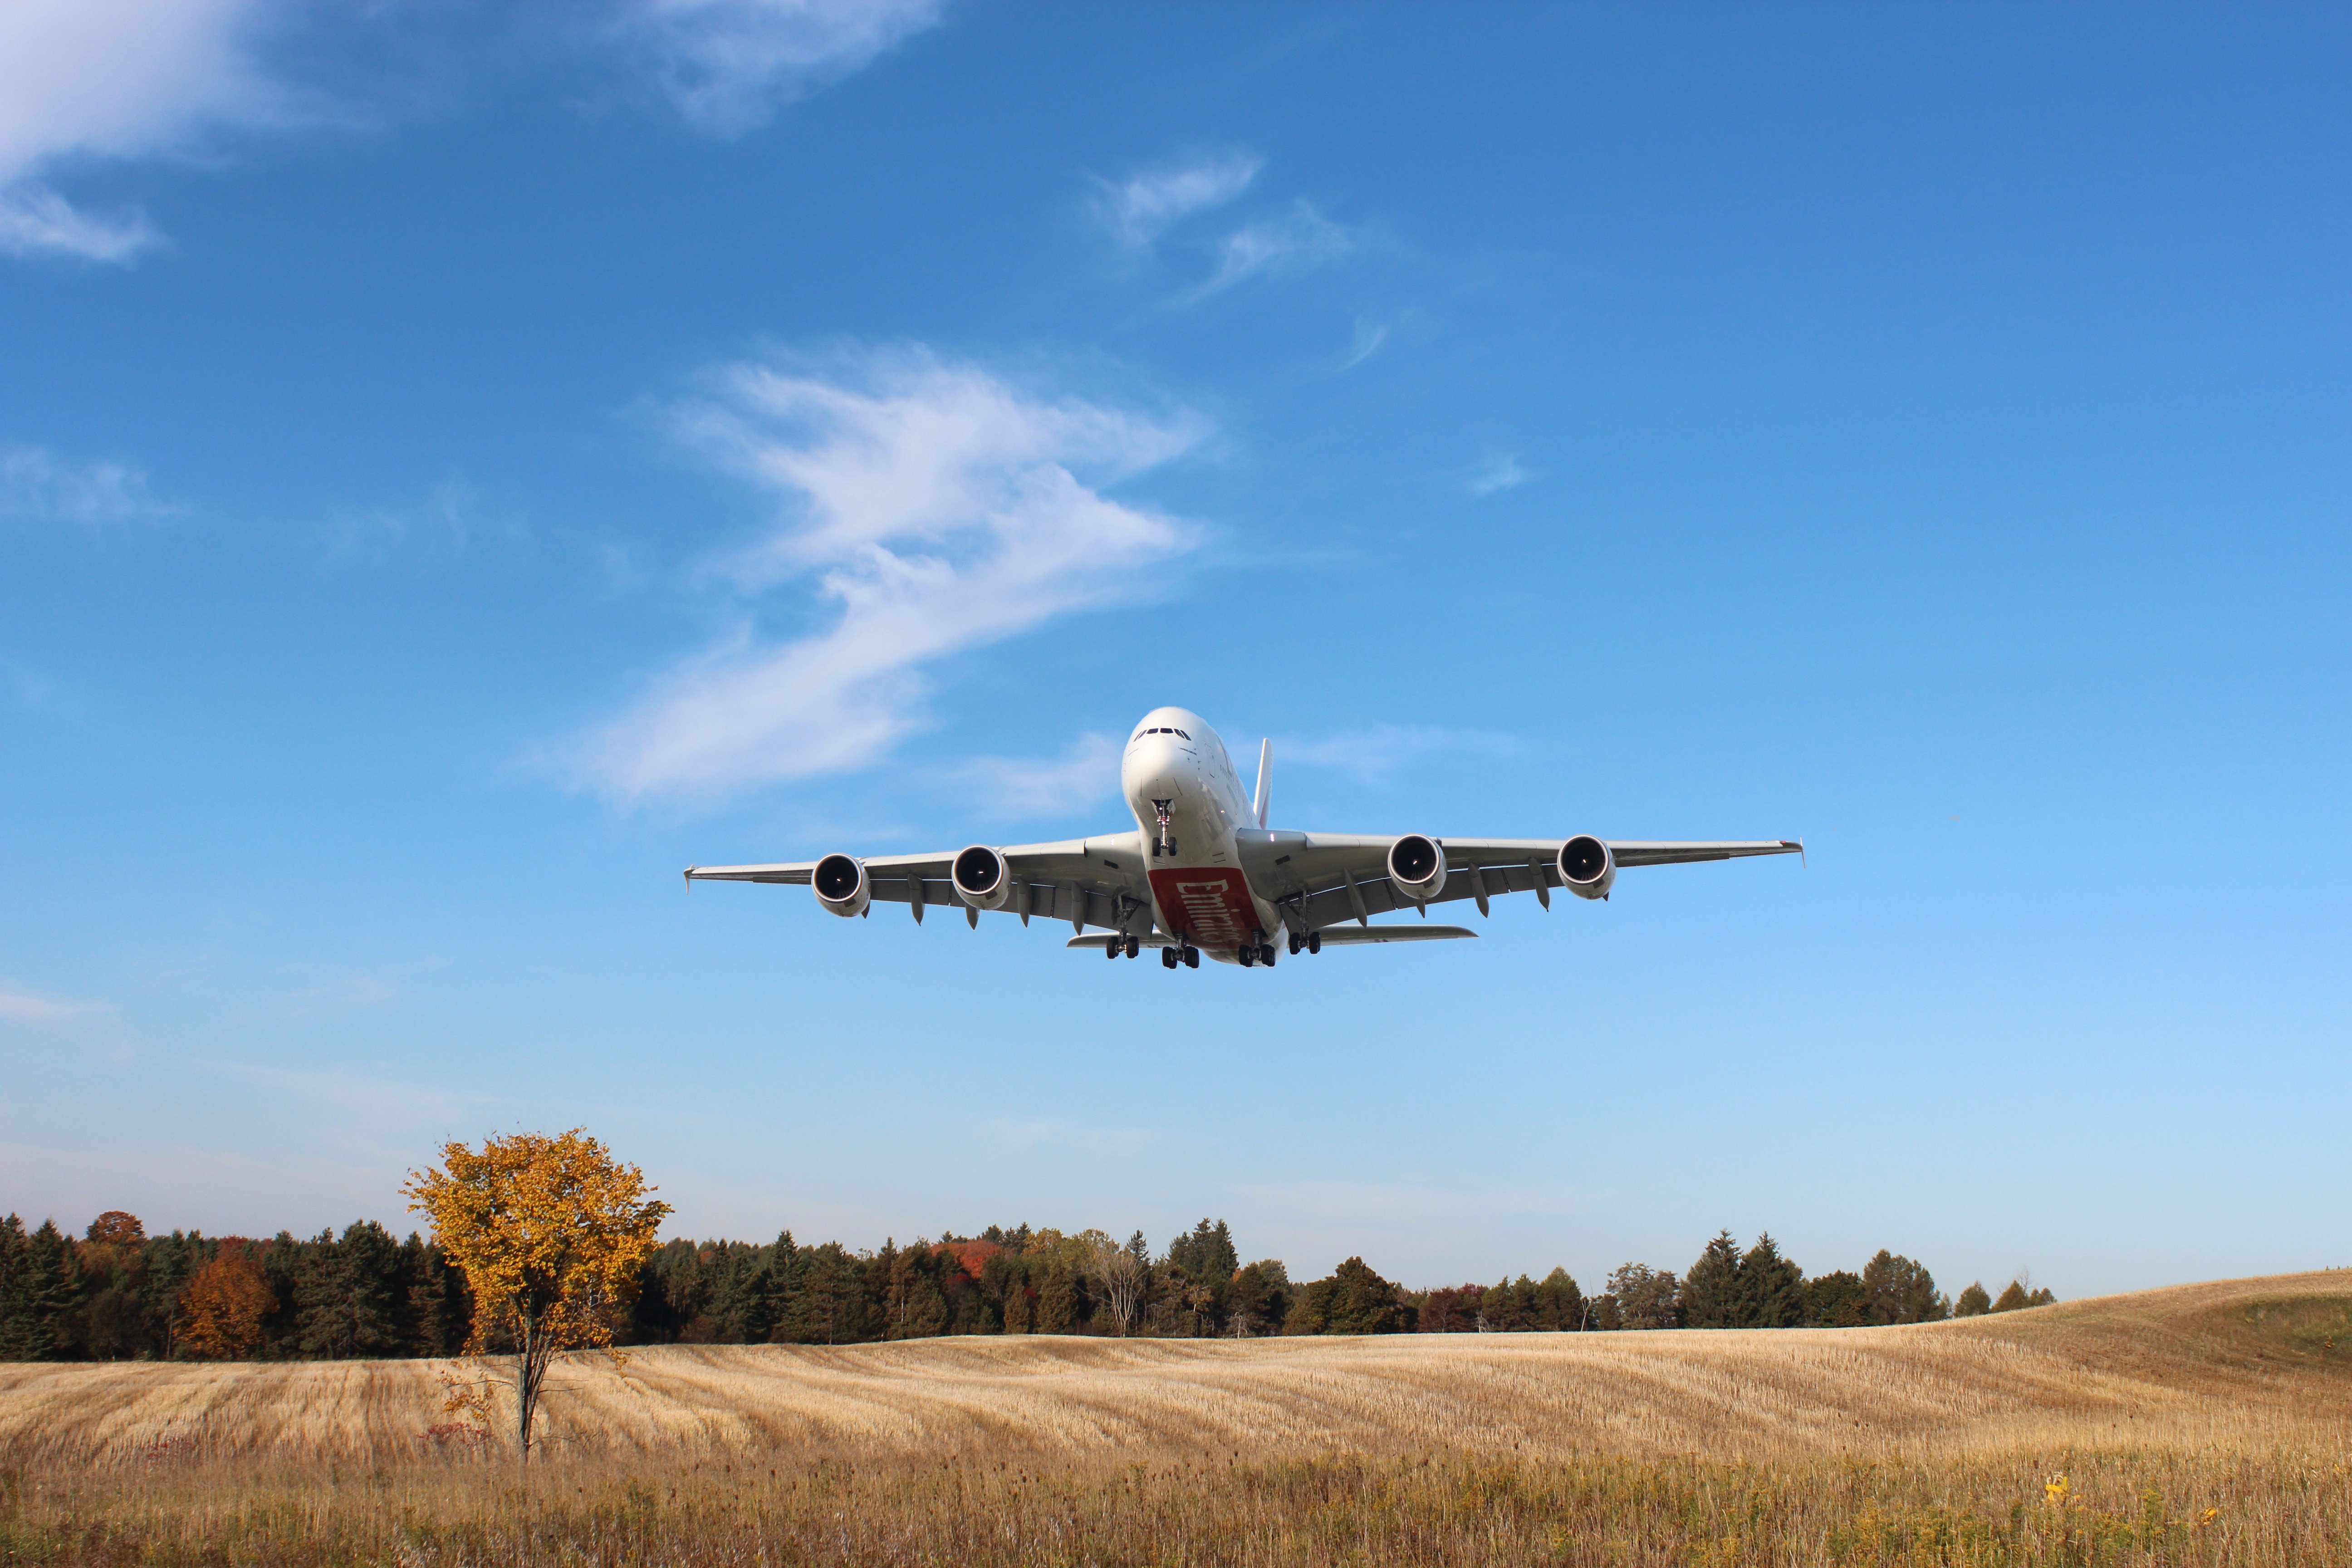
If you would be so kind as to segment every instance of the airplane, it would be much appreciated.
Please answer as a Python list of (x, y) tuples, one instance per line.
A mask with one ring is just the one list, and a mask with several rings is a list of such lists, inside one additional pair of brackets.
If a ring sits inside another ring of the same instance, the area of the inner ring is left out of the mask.
[[(1275, 965), (1278, 952), (1319, 953), (1324, 947), (1475, 937), (1464, 926), (1426, 924), (1428, 905), (1468, 899), (1486, 916), (1491, 898), (1531, 889), (1547, 910), (1554, 887), (1582, 900), (1607, 900), (1620, 868), (1802, 852), (1801, 841), (1675, 842), (1606, 840), (1589, 835), (1541, 839), (1331, 835), (1270, 828), (1271, 740), (1262, 742), (1255, 794), (1246, 794), (1221, 739), (1195, 712), (1166, 706), (1146, 715), (1128, 740), (1121, 763), (1121, 790), (1137, 823), (1135, 830), (1058, 842), (1001, 847), (975, 843), (957, 852), (862, 858), (836, 852), (809, 862), (687, 868), (688, 886), (698, 880), (810, 885), (821, 908), (845, 919), (867, 916), (875, 901), (908, 904), (918, 924), (930, 907), (960, 908), (975, 930), (983, 910), (1071, 921), (1070, 949), (1099, 949), (1113, 960), (1157, 948), (1163, 968), (1198, 968), (1203, 956), (1244, 967)], [(1414, 908), (1421, 921), (1372, 923), (1371, 916)]]

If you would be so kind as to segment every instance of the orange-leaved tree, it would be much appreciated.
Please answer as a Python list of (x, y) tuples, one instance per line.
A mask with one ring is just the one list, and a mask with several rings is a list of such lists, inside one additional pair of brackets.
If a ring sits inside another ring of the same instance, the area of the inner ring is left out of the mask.
[[(656, 1247), (658, 1227), (671, 1207), (650, 1198), (641, 1171), (615, 1161), (602, 1144), (575, 1129), (556, 1137), (530, 1133), (490, 1137), (478, 1152), (459, 1142), (444, 1145), (442, 1167), (414, 1173), (403, 1192), (431, 1218), (436, 1238), (450, 1263), (463, 1271), (476, 1304), (465, 1354), (480, 1358), (502, 1342), (512, 1346), (519, 1450), (527, 1463), (541, 1388), (552, 1357), (559, 1350), (598, 1347), (612, 1355), (612, 1331), (636, 1294), (641, 1266)], [(449, 1409), (488, 1418), (489, 1378), (451, 1381)]]
[(177, 1331), (177, 1342), (200, 1359), (241, 1359), (260, 1342), (264, 1321), (279, 1305), (253, 1248), (240, 1237), (223, 1238), (214, 1258), (198, 1269), (180, 1298), (181, 1321)]

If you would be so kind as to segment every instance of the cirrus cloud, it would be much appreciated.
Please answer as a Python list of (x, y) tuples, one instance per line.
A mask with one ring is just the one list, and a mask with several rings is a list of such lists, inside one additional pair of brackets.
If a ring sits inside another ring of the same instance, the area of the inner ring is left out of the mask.
[(742, 364), (715, 374), (709, 395), (674, 414), (688, 443), (772, 498), (776, 519), (757, 541), (719, 563), (718, 576), (751, 600), (797, 585), (830, 613), (824, 629), (780, 640), (762, 634), (748, 605), (728, 634), (654, 680), (637, 703), (578, 744), (574, 762), (585, 780), (616, 797), (705, 796), (869, 765), (922, 721), (940, 661), (1032, 631), (1060, 617), (1133, 599), (1152, 568), (1191, 549), (1195, 532), (1180, 521), (1108, 497), (1105, 489), (1183, 454), (1203, 435), (1198, 419), (1032, 392), (978, 366), (946, 363), (918, 348), (853, 353), (824, 363)]

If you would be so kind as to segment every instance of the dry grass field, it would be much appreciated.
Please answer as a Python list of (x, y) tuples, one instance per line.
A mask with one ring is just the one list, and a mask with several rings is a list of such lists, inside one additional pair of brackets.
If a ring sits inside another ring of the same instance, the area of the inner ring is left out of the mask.
[(509, 1447), (446, 1436), (432, 1363), (0, 1367), (0, 1556), (12, 1561), (1124, 1563), (2352, 1563), (2352, 1274), (2326, 1273), (2177, 1288), (1958, 1322), (1876, 1330), (1168, 1342), (993, 1336), (852, 1347), (667, 1347), (568, 1363), (549, 1402), (548, 1447), (520, 1479)]

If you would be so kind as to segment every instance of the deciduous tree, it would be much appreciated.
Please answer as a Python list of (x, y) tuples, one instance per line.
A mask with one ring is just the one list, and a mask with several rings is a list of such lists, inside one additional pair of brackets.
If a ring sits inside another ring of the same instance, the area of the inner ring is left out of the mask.
[(260, 1343), (265, 1321), (278, 1303), (249, 1245), (238, 1237), (223, 1238), (212, 1259), (200, 1268), (180, 1298), (181, 1319), (176, 1340), (191, 1355), (206, 1360), (230, 1360), (245, 1358)]
[[(583, 1346), (612, 1350), (613, 1331), (638, 1289), (639, 1272), (671, 1207), (650, 1197), (639, 1168), (614, 1161), (602, 1144), (575, 1129), (556, 1137), (527, 1132), (488, 1139), (478, 1152), (459, 1142), (444, 1145), (442, 1167), (413, 1173), (404, 1191), (432, 1220), (436, 1242), (467, 1279), (477, 1306), (466, 1353), (483, 1357), (500, 1341), (511, 1342), (519, 1456), (527, 1463), (544, 1378), (556, 1351)], [(486, 1379), (452, 1390), (452, 1409), (485, 1414)]]

